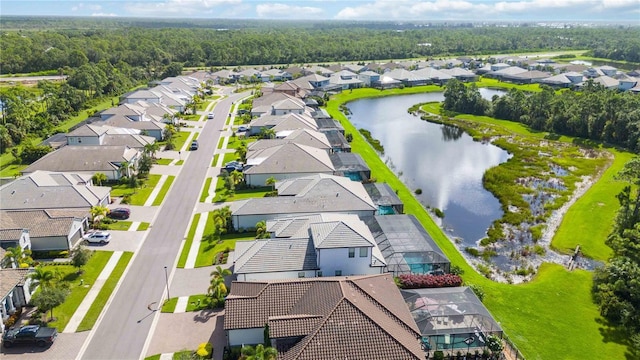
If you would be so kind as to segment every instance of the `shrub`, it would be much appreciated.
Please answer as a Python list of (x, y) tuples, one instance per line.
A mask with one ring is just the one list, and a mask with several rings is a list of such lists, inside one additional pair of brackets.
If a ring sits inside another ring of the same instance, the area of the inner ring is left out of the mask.
[(128, 195), (124, 195), (121, 201), (122, 204), (130, 204), (131, 200), (131, 195), (127, 194)]
[(421, 195), (422, 193), (422, 189), (420, 188), (417, 189), (413, 192), (417, 195)]
[(196, 355), (200, 357), (202, 359), (211, 359), (213, 354), (213, 348), (212, 344), (207, 342), (208, 343), (201, 343), (196, 351)]
[(451, 264), (449, 273), (456, 275), (462, 275), (464, 274), (464, 270), (459, 266), (455, 265), (452, 265)]
[(398, 278), (402, 288), (406, 289), (427, 288), (455, 287), (462, 286), (462, 279), (460, 276), (451, 274), (439, 275), (428, 275), (406, 274), (401, 274)]
[(444, 212), (438, 208), (434, 208), (434, 212), (437, 217), (440, 218), (444, 218)]
[(433, 357), (434, 360), (444, 360), (444, 355), (443, 351), (437, 350), (439, 351), (435, 351)]
[(464, 250), (469, 254), (472, 256), (477, 257), (481, 254), (480, 253), (478, 249), (470, 247), (466, 247)]
[(472, 290), (479, 299), (481, 302), (485, 297), (485, 293), (482, 287), (478, 285), (474, 284), (468, 284), (467, 286), (472, 289)]

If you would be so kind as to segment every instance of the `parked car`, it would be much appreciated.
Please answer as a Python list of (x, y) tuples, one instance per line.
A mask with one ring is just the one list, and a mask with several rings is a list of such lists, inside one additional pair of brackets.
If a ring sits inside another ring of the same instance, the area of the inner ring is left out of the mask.
[(126, 208), (118, 208), (110, 210), (110, 212), (106, 215), (110, 218), (115, 219), (125, 220), (129, 218), (130, 216), (130, 210)]
[(28, 325), (20, 328), (5, 331), (2, 341), (4, 347), (9, 348), (17, 344), (34, 344), (39, 347), (51, 346), (55, 340), (58, 333), (56, 328), (43, 327), (36, 325)]
[(244, 166), (243, 167), (243, 163), (236, 161), (232, 161), (225, 164), (224, 169), (229, 172), (234, 171), (242, 171)]
[(210, 113), (207, 115), (207, 119), (214, 119), (214, 115), (215, 117), (214, 113)]
[(94, 243), (105, 244), (109, 242), (111, 238), (111, 234), (109, 232), (105, 231), (97, 231), (88, 234), (85, 236), (85, 240), (89, 243)]
[(245, 132), (249, 130), (249, 127), (248, 127), (244, 125), (240, 125), (237, 129), (238, 132)]
[(193, 140), (190, 147), (190, 150), (197, 150), (198, 148), (198, 142), (197, 140)]

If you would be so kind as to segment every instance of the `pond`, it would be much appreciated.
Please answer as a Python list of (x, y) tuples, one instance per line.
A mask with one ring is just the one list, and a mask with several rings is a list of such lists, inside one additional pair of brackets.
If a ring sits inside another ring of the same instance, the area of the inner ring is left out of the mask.
[[(352, 114), (349, 118), (356, 128), (363, 128), (369, 130), (374, 138), (379, 140), (385, 149), (384, 159), (387, 164), (411, 190), (422, 189), (422, 194), (416, 196), (425, 207), (437, 208), (445, 212), (441, 225), (451, 237), (460, 238), (463, 247), (473, 246), (486, 235), (486, 231), (493, 221), (502, 217), (502, 212), (498, 200), (482, 186), (482, 178), (485, 170), (508, 160), (510, 156), (507, 152), (493, 145), (476, 142), (459, 128), (430, 123), (408, 113), (406, 109), (419, 102), (444, 101), (443, 93), (426, 93), (420, 94), (357, 100), (347, 105)], [(490, 100), (493, 95), (504, 94), (500, 90), (480, 89), (482, 96)]]

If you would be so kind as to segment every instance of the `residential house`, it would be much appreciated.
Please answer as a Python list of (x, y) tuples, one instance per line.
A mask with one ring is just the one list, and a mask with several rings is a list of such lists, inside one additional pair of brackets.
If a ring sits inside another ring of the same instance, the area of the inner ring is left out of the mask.
[(247, 148), (248, 152), (251, 152), (271, 147), (289, 143), (295, 143), (325, 150), (331, 152), (332, 147), (325, 133), (307, 129), (297, 129), (295, 130), (286, 130), (276, 133), (276, 139), (263, 139), (249, 144)]
[(403, 69), (399, 68), (388, 72), (384, 75), (401, 82), (404, 86), (413, 86), (424, 85), (429, 83), (429, 79), (415, 72), (410, 71)]
[(122, 99), (122, 103), (129, 104), (133, 104), (139, 101), (144, 101), (150, 103), (160, 103), (162, 98), (161, 94), (151, 90), (147, 89), (141, 89), (129, 93), (124, 95)]
[(240, 203), (239, 207), (233, 211), (232, 218), (234, 229), (242, 229), (253, 228), (257, 222), (270, 220), (279, 217), (292, 217), (325, 212), (355, 214), (361, 217), (373, 216), (377, 209), (375, 205), (362, 184), (344, 177), (322, 174), (317, 174), (308, 176), (281, 181), (276, 183), (275, 188), (279, 195), (275, 197), (253, 198)]
[(328, 77), (332, 76), (335, 72), (324, 67), (315, 65), (311, 66), (304, 69), (304, 74), (307, 75), (316, 74), (320, 75), (324, 77)]
[(440, 84), (444, 84), (448, 81), (454, 77), (440, 70), (436, 69), (432, 67), (425, 67), (414, 71), (414, 74), (427, 79), (433, 83)]
[(346, 64), (340, 68), (342, 69), (340, 70), (348, 70), (355, 73), (359, 73), (363, 71), (364, 70), (364, 66), (356, 64)]
[[(82, 239), (84, 232), (88, 225), (87, 220), (87, 211), (79, 209), (50, 209), (48, 210), (4, 210), (0, 211), (0, 230), (10, 230), (28, 231), (32, 251), (67, 251), (73, 249)], [(6, 238), (3, 243), (15, 242), (17, 244), (21, 240), (16, 231), (13, 238)], [(6, 233), (2, 235), (8, 236)]]
[[(138, 150), (130, 148), (126, 146), (66, 146), (49, 153), (30, 165), (21, 172), (27, 175), (39, 170), (58, 172), (73, 172), (92, 176), (96, 173), (103, 173), (111, 180), (117, 180), (121, 178), (123, 174), (129, 176), (140, 158), (141, 154)], [(121, 169), (122, 164), (128, 164), (127, 169)]]
[(106, 120), (113, 116), (119, 115), (120, 116), (124, 116), (134, 121), (147, 121), (151, 120), (147, 118), (145, 112), (145, 107), (141, 106), (140, 103), (151, 104), (158, 104), (160, 103), (148, 102), (139, 100), (134, 103), (124, 103), (118, 106), (107, 109), (101, 112), (100, 115), (101, 120)]
[(422, 341), (427, 349), (434, 351), (443, 351), (453, 354), (460, 352), (482, 352), (487, 349), (486, 342), (488, 336), (492, 335), (502, 337), (503, 332), (500, 326), (475, 294), (470, 287), (444, 287), (442, 288), (428, 288), (408, 290), (400, 290), (405, 302), (420, 332)]
[(37, 170), (0, 187), (0, 199), (1, 197), (0, 210), (29, 210), (71, 208), (88, 210), (94, 206), (107, 206), (110, 202), (110, 187), (96, 186), (92, 184), (91, 176), (87, 174), (63, 172), (61, 173)]
[(617, 76), (616, 75), (618, 70), (614, 67), (606, 65), (596, 68), (599, 70), (605, 75), (611, 77)]
[(31, 301), (32, 292), (30, 288), (31, 282), (29, 275), (34, 269), (0, 269), (0, 333), (5, 333), (5, 323), (11, 315), (15, 313), (19, 309), (27, 305)]
[(314, 215), (291, 218), (278, 218), (267, 222), (267, 231), (271, 234), (271, 238), (237, 243), (234, 262), (234, 273), (239, 281), (250, 281), (299, 278), (306, 277), (369, 275), (382, 273), (386, 265), (382, 255), (367, 225), (354, 214), (316, 214)]
[(279, 180), (294, 178), (317, 173), (326, 174), (330, 175), (335, 173), (335, 168), (326, 150), (312, 147), (295, 143), (287, 143), (255, 151), (247, 152), (244, 174), (246, 184), (252, 186), (264, 186), (267, 179), (272, 178)]
[(363, 71), (365, 72), (358, 73), (357, 78), (363, 82), (363, 86), (369, 87), (378, 82), (379, 82), (380, 78), (380, 74), (377, 73), (372, 71)]
[[(1, 253), (0, 262), (3, 261), (7, 249), (19, 247), (23, 250), (30, 250), (32, 246), (28, 230), (23, 228), (4, 228), (0, 227), (0, 245)], [(20, 265), (12, 261), (9, 267), (12, 268), (16, 268)]]
[(606, 75), (604, 75), (596, 78), (592, 80), (594, 83), (599, 84), (608, 89), (615, 89), (619, 88), (620, 83), (617, 79), (610, 77)]
[(442, 72), (450, 76), (459, 80), (459, 81), (468, 82), (476, 81), (478, 77), (475, 73), (469, 70), (457, 67), (453, 67), (455, 68), (448, 69), (444, 69), (440, 70)]
[(352, 72), (348, 70), (342, 70), (342, 71), (335, 73), (331, 75), (329, 80), (330, 84), (337, 88), (344, 90), (349, 89), (358, 88), (363, 86), (363, 81), (358, 78), (358, 74)]
[(312, 117), (306, 114), (289, 113), (285, 115), (263, 115), (250, 121), (250, 135), (256, 135), (265, 130), (272, 129), (276, 134), (281, 131), (301, 129), (306, 129), (314, 131), (320, 131), (316, 120)]
[(568, 88), (576, 86), (580, 84), (585, 80), (584, 76), (580, 73), (572, 72), (566, 72), (539, 80), (540, 83), (554, 87), (564, 88)]
[(292, 74), (280, 69), (274, 69), (276, 68), (272, 69), (271, 69), (264, 71), (261, 72), (261, 76), (263, 77), (263, 82), (265, 77), (270, 81), (283, 81), (292, 80), (293, 78)]
[(294, 81), (295, 84), (302, 85), (303, 82), (307, 82), (311, 85), (311, 89), (307, 89), (309, 90), (316, 89), (320, 89), (324, 88), (330, 84), (330, 78), (322, 75), (316, 74), (309, 74), (309, 75), (299, 78)]
[(287, 359), (424, 359), (425, 353), (421, 348), (418, 330), (390, 275), (382, 275), (266, 281), (262, 282), (234, 282), (225, 303), (224, 329), (227, 333), (228, 345), (264, 344), (265, 327), (269, 327), (269, 344), (278, 351), (278, 358)]
[(618, 89), (622, 91), (626, 91), (632, 88), (634, 88), (639, 81), (639, 79), (637, 78), (626, 75), (621, 75), (616, 78), (619, 80), (619, 85)]
[(396, 276), (403, 274), (429, 274), (440, 271), (449, 274), (451, 264), (449, 260), (420, 223), (413, 215), (377, 215), (364, 220), (372, 233), (378, 246), (381, 251), (387, 265), (386, 270)]
[(504, 81), (507, 81), (519, 84), (529, 84), (538, 83), (542, 80), (550, 77), (552, 75), (549, 73), (536, 70), (531, 70), (529, 71), (521, 72), (513, 74), (503, 74), (501, 79)]
[(115, 115), (104, 120), (99, 119), (101, 118), (89, 119), (88, 123), (91, 124), (101, 126), (108, 126), (116, 128), (122, 128), (139, 130), (141, 134), (153, 137), (157, 140), (162, 140), (163, 136), (163, 132), (167, 124), (153, 120), (149, 121), (135, 121), (125, 116), (119, 115)]
[(108, 126), (86, 124), (74, 130), (66, 135), (67, 139), (67, 144), (73, 146), (101, 145), (108, 146), (115, 146), (120, 145), (141, 150), (147, 145), (152, 144), (157, 140), (149, 136), (141, 135), (141, 131), (136, 129), (116, 128)]

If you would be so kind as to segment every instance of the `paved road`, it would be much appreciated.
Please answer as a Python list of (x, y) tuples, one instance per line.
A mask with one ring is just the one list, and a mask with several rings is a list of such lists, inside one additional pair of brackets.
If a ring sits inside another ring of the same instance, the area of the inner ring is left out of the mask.
[(106, 313), (90, 338), (85, 351), (80, 354), (81, 359), (139, 359), (157, 313), (149, 310), (149, 304), (161, 302), (166, 287), (164, 265), (171, 273), (182, 240), (196, 204), (199, 200), (200, 192), (224, 123), (230, 110), (231, 102), (248, 95), (244, 94), (234, 94), (220, 102), (215, 108), (215, 120), (209, 120), (199, 137), (200, 146), (199, 150), (192, 152), (161, 207), (144, 243), (134, 260)]

